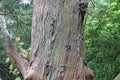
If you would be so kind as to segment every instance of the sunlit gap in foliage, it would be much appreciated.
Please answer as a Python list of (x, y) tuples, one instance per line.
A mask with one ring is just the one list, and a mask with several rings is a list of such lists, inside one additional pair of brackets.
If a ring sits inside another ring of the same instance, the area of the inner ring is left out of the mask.
[(33, 0), (21, 0), (21, 3), (24, 4), (31, 4), (31, 1)]

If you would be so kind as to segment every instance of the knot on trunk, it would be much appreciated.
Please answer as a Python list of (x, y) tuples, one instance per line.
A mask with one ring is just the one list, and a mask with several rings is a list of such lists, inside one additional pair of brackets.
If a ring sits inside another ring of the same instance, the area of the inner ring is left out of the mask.
[(93, 70), (86, 66), (84, 68), (85, 70), (85, 74), (86, 80), (93, 80), (94, 75)]

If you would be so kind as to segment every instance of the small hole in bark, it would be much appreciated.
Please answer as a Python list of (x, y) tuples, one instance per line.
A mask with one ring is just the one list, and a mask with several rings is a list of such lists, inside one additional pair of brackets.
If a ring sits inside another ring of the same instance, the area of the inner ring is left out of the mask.
[(67, 44), (69, 45), (66, 45), (66, 49), (69, 50), (71, 49), (71, 45)]

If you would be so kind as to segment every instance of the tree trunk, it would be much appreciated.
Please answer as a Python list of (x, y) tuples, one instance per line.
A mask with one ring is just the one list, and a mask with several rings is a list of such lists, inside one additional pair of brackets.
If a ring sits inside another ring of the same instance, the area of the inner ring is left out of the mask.
[(85, 13), (85, 10), (87, 6), (87, 2), (86, 1), (68, 0), (35, 0), (34, 3), (33, 21), (32, 28), (32, 40), (31, 53), (30, 64), (29, 75), (30, 79), (27, 80), (31, 80), (31, 76), (34, 80), (86, 80), (85, 77), (84, 65), (83, 60), (85, 55), (84, 48), (83, 26), (83, 22)]
[[(32, 32), (31, 49), (31, 53), (29, 65), (28, 66), (25, 60), (17, 61), (15, 60), (16, 66), (18, 66), (25, 80), (88, 80), (92, 79), (93, 75), (93, 73), (91, 69), (89, 69), (84, 61), (85, 57), (84, 45), (83, 26), (84, 17), (86, 10), (87, 4), (86, 0), (34, 0), (34, 7), (32, 25)], [(4, 45), (7, 52), (8, 54), (9, 52), (11, 57), (11, 53), (17, 53), (14, 49), (13, 45), (9, 45), (9, 47), (6, 45), (10, 43), (5, 43)], [(21, 59), (21, 57), (15, 55), (16, 56), (12, 56), (13, 57), (18, 57), (18, 59)], [(26, 68), (21, 68), (21, 67), (25, 67)], [(15, 59), (16, 59), (17, 58), (12, 58)], [(11, 50), (12, 48), (12, 52)]]

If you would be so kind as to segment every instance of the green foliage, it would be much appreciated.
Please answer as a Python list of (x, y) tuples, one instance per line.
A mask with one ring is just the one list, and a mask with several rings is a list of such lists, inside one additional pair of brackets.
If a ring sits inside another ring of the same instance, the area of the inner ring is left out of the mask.
[[(98, 2), (100, 1), (96, 1), (96, 5), (93, 10), (91, 15), (89, 15), (86, 21), (85, 30), (85, 34), (86, 52), (86, 58), (88, 61), (88, 65), (93, 69), (94, 73), (94, 80), (114, 80), (115, 76), (119, 73), (120, 73), (120, 66), (119, 68), (120, 62), (120, 43), (120, 16), (119, 18), (120, 12), (120, 2), (117, 0), (113, 1), (106, 2), (108, 1), (104, 1), (100, 3)], [(91, 9), (87, 10), (90, 11), (90, 10)]]
[(6, 18), (7, 28), (8, 28), (11, 35), (12, 35), (13, 39), (13, 41), (16, 36), (21, 38), (22, 42), (26, 42), (25, 43), (23, 47), (27, 49), (30, 45), (31, 31), (31, 25), (32, 21), (31, 23), (32, 19), (31, 20), (32, 16), (32, 7), (34, 6), (30, 5), (26, 4), (26, 5), (20, 3), (19, 0), (2, 0), (2, 5), (3, 3), (1, 10), (2, 11), (3, 11), (6, 16)]

